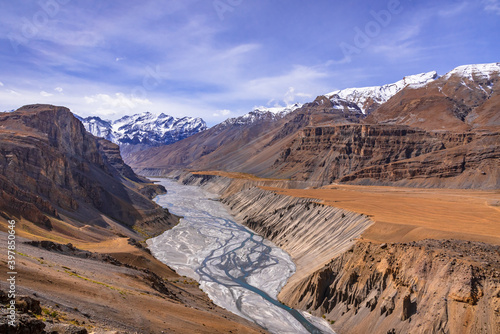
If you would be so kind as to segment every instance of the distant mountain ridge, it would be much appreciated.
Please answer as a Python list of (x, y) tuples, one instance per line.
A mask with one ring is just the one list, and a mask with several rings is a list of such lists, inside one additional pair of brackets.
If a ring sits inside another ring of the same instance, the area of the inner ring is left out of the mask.
[(344, 89), (318, 96), (315, 100), (298, 107), (281, 117), (275, 117), (272, 113), (255, 110), (241, 117), (228, 119), (206, 131), (174, 144), (132, 153), (125, 159), (134, 169), (145, 175), (160, 175), (169, 171), (182, 169), (197, 170), (217, 170), (248, 173), (256, 176), (304, 181), (319, 186), (338, 182), (408, 186), (496, 189), (500, 184), (500, 170), (498, 163), (500, 156), (500, 94), (497, 88), (500, 83), (500, 63), (459, 66), (441, 77), (434, 71), (406, 77), (395, 83), (382, 86)]
[(303, 104), (297, 103), (283, 107), (256, 107), (250, 112), (244, 115), (237, 117), (227, 119), (221, 123), (216, 126), (223, 126), (221, 127), (232, 125), (246, 125), (254, 123), (258, 121), (268, 120), (269, 121), (276, 120), (282, 118), (297, 109), (302, 107)]
[(149, 112), (127, 116), (114, 121), (103, 120), (100, 117), (94, 116), (84, 118), (79, 117), (87, 131), (98, 137), (101, 137), (119, 145), (141, 145), (151, 147), (171, 144), (207, 129), (205, 121), (201, 118), (189, 117), (176, 118), (162, 113), (159, 116)]
[(439, 77), (436, 71), (432, 71), (430, 72), (407, 76), (397, 82), (380, 86), (376, 86), (356, 88), (349, 88), (341, 90), (337, 90), (324, 95), (331, 100), (337, 100), (341, 99), (356, 104), (361, 112), (364, 114), (368, 114), (382, 104), (388, 101), (393, 96), (406, 87), (411, 87), (415, 88), (423, 86), (439, 78)]

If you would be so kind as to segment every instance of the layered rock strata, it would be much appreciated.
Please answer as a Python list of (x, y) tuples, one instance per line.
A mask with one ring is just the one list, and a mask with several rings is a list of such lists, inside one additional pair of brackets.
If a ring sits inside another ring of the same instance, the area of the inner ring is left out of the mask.
[(137, 175), (121, 159), (118, 146), (102, 139), (98, 139), (87, 132), (80, 121), (66, 108), (46, 105), (29, 105), (11, 113), (0, 113), (0, 185), (0, 210), (10, 217), (24, 218), (46, 229), (52, 229), (52, 219), (65, 220), (92, 221), (94, 225), (103, 227), (107, 225), (104, 215), (128, 227), (138, 227), (147, 234), (155, 234), (165, 229), (170, 224), (168, 212), (151, 201), (149, 197), (166, 190), (152, 184), (146, 179)]
[(499, 187), (500, 178), (498, 166), (500, 159), (499, 147), (500, 133), (470, 133), (433, 132), (397, 125), (352, 125), (345, 125), (314, 127), (305, 127), (299, 134), (283, 151), (273, 166), (273, 176), (287, 177), (293, 180), (306, 180), (321, 185), (339, 181), (360, 184), (369, 184), (432, 187), (476, 188), (491, 189)]
[(353, 247), (301, 282), (292, 293), (283, 296), (283, 300), (290, 306), (309, 311), (316, 315), (323, 315), (333, 323), (337, 333), (500, 333), (500, 247), (482, 243), (453, 240), (424, 240), (419, 242), (387, 244), (374, 244), (367, 242), (359, 242)]

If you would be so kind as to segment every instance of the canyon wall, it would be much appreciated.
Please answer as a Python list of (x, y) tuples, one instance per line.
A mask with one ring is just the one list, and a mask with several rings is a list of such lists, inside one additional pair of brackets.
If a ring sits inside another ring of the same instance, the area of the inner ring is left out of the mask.
[(165, 210), (149, 199), (153, 196), (166, 190), (161, 187), (153, 184), (146, 179), (137, 175), (123, 162), (117, 145), (89, 134), (78, 119), (67, 108), (48, 105), (29, 105), (10, 113), (0, 113), (0, 149), (2, 153), (0, 159), (0, 210), (8, 217), (24, 218), (47, 230), (51, 230), (56, 222), (64, 221), (80, 226), (81, 222), (100, 227), (107, 228), (108, 222), (104, 215), (129, 228), (139, 228), (144, 234), (153, 235), (163, 231), (174, 223), (173, 217)]
[(375, 244), (359, 238), (363, 231), (372, 224), (368, 216), (320, 204), (312, 199), (298, 198), (277, 194), (267, 188), (274, 184), (287, 181), (256, 181), (226, 178), (212, 175), (193, 175), (188, 173), (175, 175), (182, 183), (201, 186), (208, 190), (221, 193), (221, 201), (227, 205), (237, 220), (278, 245), (290, 254), (297, 266), (297, 270), (280, 293), (279, 300), (291, 307), (304, 310), (329, 320), (337, 333), (500, 333), (500, 247), (478, 242), (451, 240), (426, 240), (409, 243)]
[(313, 199), (299, 198), (277, 194), (265, 187), (290, 186), (286, 181), (255, 181), (240, 179), (232, 179), (218, 176), (186, 173), (174, 175), (184, 184), (201, 186), (206, 189), (220, 194), (222, 203), (226, 204), (237, 221), (250, 228), (257, 233), (272, 241), (290, 254), (297, 267), (295, 272), (281, 292), (278, 298), (283, 299), (298, 288), (298, 284), (326, 264), (333, 258), (341, 254), (354, 245), (356, 239), (360, 237), (361, 233), (373, 223), (370, 218), (365, 215), (321, 204)]
[(309, 181), (321, 185), (339, 182), (369, 185), (390, 185), (420, 187), (442, 187), (495, 189), (499, 187), (500, 173), (498, 166), (500, 155), (498, 148), (500, 137), (499, 132), (471, 132), (455, 133), (443, 131), (430, 131), (399, 125), (371, 125), (350, 124), (330, 126), (313, 126), (302, 129), (293, 141), (283, 149), (278, 159), (273, 163), (271, 176)]
[(500, 247), (482, 243), (453, 240), (424, 240), (419, 242), (387, 244), (374, 244), (367, 242), (360, 242), (300, 283), (294, 292), (285, 296), (283, 301), (290, 306), (308, 311), (318, 316), (325, 315), (326, 319), (334, 322), (334, 328), (339, 333), (500, 333)]

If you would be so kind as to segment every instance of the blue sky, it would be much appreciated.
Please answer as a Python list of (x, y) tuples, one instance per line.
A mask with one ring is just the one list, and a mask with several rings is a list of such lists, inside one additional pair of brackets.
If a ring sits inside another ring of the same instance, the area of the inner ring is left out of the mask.
[(0, 2), (0, 110), (8, 110), (32, 103), (47, 103), (66, 106), (81, 116), (96, 115), (109, 119), (144, 111), (163, 112), (175, 116), (200, 116), (213, 125), (229, 117), (242, 115), (256, 106), (273, 106), (296, 102), (310, 102), (317, 96), (337, 89), (393, 83), (405, 76), (435, 70), (441, 75), (461, 64), (500, 62), (500, 0), (399, 0), (342, 1), (256, 0), (177, 0), (165, 1), (20, 0)]

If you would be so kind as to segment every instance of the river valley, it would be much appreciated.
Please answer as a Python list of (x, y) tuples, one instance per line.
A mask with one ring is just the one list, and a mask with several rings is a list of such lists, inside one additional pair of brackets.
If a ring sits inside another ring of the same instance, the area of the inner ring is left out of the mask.
[(180, 274), (196, 279), (200, 284), (201, 289), (207, 293), (214, 303), (256, 323), (273, 333), (334, 333), (325, 320), (312, 316), (305, 312), (292, 309), (277, 301), (277, 295), (288, 279), (295, 272), (295, 266), (288, 254), (270, 242), (235, 221), (223, 204), (218, 201), (216, 195), (194, 186), (185, 186), (167, 179), (158, 180), (169, 192), (165, 195), (161, 195), (156, 198), (157, 203), (168, 209), (173, 213), (183, 217), (177, 226), (161, 235), (148, 241), (148, 246), (154, 256), (174, 269)]

